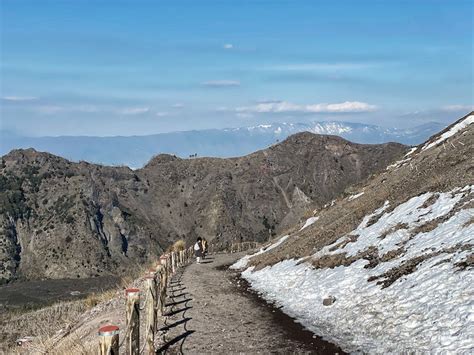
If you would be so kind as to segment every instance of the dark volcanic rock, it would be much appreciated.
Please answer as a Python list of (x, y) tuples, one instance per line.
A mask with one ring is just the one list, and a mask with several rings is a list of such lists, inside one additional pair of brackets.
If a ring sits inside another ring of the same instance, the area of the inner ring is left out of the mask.
[(306, 209), (320, 206), (334, 198), (348, 187), (383, 169), (407, 150), (401, 144), (366, 145), (354, 144), (338, 137), (301, 133), (290, 137), (282, 143), (243, 157), (227, 159), (210, 158), (182, 159), (168, 155), (158, 155), (142, 169), (134, 171), (126, 167), (107, 167), (84, 162), (74, 163), (53, 155), (32, 150), (16, 150), (2, 157), (0, 183), (0, 280), (81, 277), (122, 273), (124, 270), (150, 260), (177, 239), (184, 238), (189, 242), (199, 236), (223, 241), (240, 240), (263, 240), (295, 223)]

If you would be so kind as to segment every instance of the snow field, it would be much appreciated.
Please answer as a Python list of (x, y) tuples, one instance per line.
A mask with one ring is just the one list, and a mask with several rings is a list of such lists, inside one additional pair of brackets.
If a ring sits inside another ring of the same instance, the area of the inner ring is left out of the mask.
[[(381, 262), (373, 268), (364, 268), (370, 262), (360, 258), (348, 266), (316, 269), (308, 263), (298, 263), (302, 260), (286, 260), (258, 271), (248, 268), (242, 274), (263, 297), (281, 306), (283, 311), (294, 318), (315, 333), (337, 344), (347, 351), (379, 353), (396, 352), (443, 352), (474, 353), (474, 272), (471, 268), (462, 269), (455, 265), (471, 254), (474, 241), (474, 209), (458, 209), (461, 199), (465, 201), (463, 206), (474, 199), (474, 185), (443, 193), (426, 193), (412, 198), (388, 212), (390, 205), (388, 201), (373, 213), (366, 216), (357, 228), (314, 254), (313, 258), (343, 253), (347, 256), (354, 256), (370, 247), (378, 247), (379, 257), (389, 251), (404, 247), (401, 255), (385, 262)], [(402, 276), (385, 289), (376, 282), (384, 278), (368, 282), (369, 277), (379, 276), (388, 271), (401, 266), (407, 261), (419, 256), (432, 254), (410, 273)], [(357, 239), (334, 251), (328, 249), (348, 239), (348, 235), (358, 235)], [(440, 218), (442, 218), (424, 232), (415, 233), (415, 228)], [(337, 299), (331, 306), (324, 306), (322, 300), (332, 295)], [(251, 255), (247, 257), (239, 266), (245, 268)], [(379, 218), (369, 226), (374, 217)]]

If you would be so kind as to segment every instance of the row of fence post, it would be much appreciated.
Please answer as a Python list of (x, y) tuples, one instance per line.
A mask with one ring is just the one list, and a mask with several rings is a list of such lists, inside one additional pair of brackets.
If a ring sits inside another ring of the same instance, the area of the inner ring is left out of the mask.
[[(167, 287), (173, 274), (181, 267), (185, 266), (193, 256), (193, 247), (183, 250), (169, 253), (162, 255), (154, 267), (150, 269), (144, 279), (145, 285), (143, 305), (140, 305), (142, 291), (136, 288), (129, 288), (125, 290), (126, 300), (126, 325), (124, 334), (122, 334), (127, 354), (138, 355), (144, 351), (148, 354), (155, 354), (155, 348), (154, 346), (155, 334), (158, 328), (158, 316), (163, 316), (167, 292)], [(119, 338), (120, 330), (118, 326), (114, 325), (105, 325), (99, 329), (99, 355), (117, 355), (122, 344)], [(145, 317), (145, 343), (142, 349), (140, 349), (140, 321), (141, 311), (144, 311)]]
[(240, 242), (238, 243), (214, 243), (210, 244), (209, 248), (209, 252), (211, 253), (224, 252), (235, 253), (257, 248), (260, 244), (256, 242)]
[[(129, 288), (125, 290), (126, 300), (126, 326), (123, 338), (127, 354), (139, 355), (145, 350), (147, 354), (155, 354), (154, 344), (155, 334), (158, 328), (158, 316), (163, 316), (167, 292), (167, 287), (173, 274), (181, 267), (185, 266), (193, 256), (193, 246), (183, 250), (169, 253), (162, 255), (156, 265), (151, 269), (145, 277), (145, 287), (143, 305), (140, 306), (142, 291), (136, 288)], [(117, 355), (122, 344), (119, 340), (120, 330), (118, 326), (112, 325), (105, 325), (99, 329), (99, 355)], [(218, 243), (211, 244), (208, 251), (212, 253), (221, 252), (227, 252), (234, 253), (256, 248), (260, 245), (256, 242), (243, 242), (230, 244)], [(140, 319), (141, 311), (144, 311), (145, 317), (145, 343), (142, 349), (140, 349)]]

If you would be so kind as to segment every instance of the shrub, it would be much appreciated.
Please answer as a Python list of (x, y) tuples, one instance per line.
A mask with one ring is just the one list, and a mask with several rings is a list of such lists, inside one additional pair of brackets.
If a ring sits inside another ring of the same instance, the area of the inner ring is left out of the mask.
[(182, 239), (180, 239), (173, 244), (172, 249), (175, 253), (176, 252), (180, 251), (185, 250), (186, 246), (186, 242)]

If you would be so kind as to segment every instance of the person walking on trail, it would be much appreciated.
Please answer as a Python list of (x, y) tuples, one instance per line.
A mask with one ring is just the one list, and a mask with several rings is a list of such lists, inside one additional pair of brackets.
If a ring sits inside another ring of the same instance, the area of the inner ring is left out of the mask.
[(207, 256), (208, 250), (208, 243), (206, 239), (204, 237), (201, 242), (202, 244), (202, 252), (203, 256), (202, 254), (203, 259)]
[(201, 263), (201, 259), (203, 255), (203, 250), (202, 241), (201, 237), (198, 237), (196, 242), (194, 246), (194, 250), (197, 262), (199, 264)]

